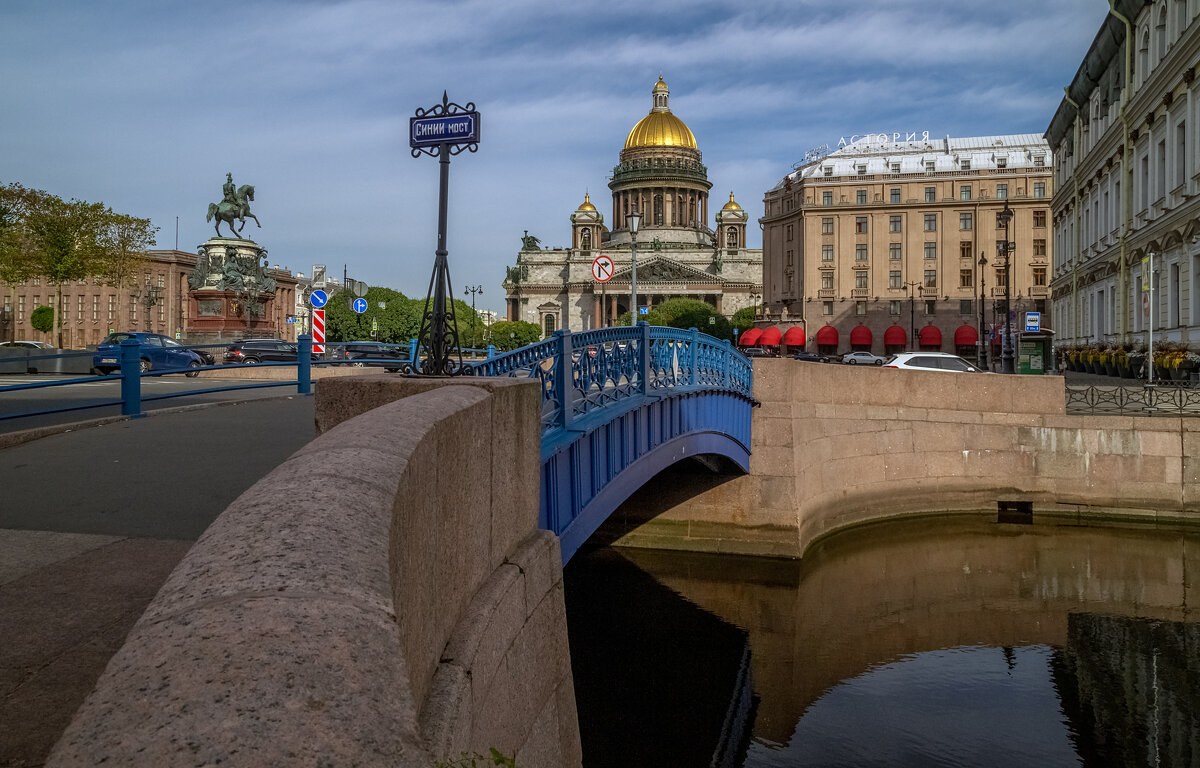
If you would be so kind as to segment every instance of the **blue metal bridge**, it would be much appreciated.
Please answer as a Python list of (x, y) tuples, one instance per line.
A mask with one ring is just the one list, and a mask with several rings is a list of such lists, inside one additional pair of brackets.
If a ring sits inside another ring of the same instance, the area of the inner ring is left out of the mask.
[(724, 456), (748, 472), (753, 380), (750, 361), (729, 344), (697, 331), (642, 325), (635, 327), (608, 328), (576, 333), (562, 330), (549, 339), (471, 365), (476, 375), (537, 378), (542, 384), (542, 474), (539, 525), (559, 535), (564, 564), (622, 502), (662, 469), (698, 454)]

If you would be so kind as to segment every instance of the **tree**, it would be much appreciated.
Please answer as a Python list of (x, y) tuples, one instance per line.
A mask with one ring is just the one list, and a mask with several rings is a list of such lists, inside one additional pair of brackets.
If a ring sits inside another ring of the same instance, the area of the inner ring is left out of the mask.
[(45, 333), (53, 330), (54, 324), (54, 308), (44, 305), (40, 305), (33, 310), (30, 316), (30, 323), (35, 330)]
[[(25, 225), (25, 219), (29, 211), (39, 206), (46, 193), (25, 188), (18, 183), (0, 186), (0, 279), (10, 287), (10, 305), (15, 307), (17, 302), (17, 287), (38, 275), (37, 263), (34, 258), (28, 229)], [(12, 333), (10, 340), (16, 340), (16, 323), (10, 325)]]
[(746, 307), (739, 310), (732, 316), (732, 324), (738, 330), (739, 335), (753, 327), (754, 321), (758, 307), (754, 306)]
[(54, 307), (58, 332), (57, 345), (62, 348), (62, 285), (69, 281), (83, 279), (93, 274), (103, 252), (102, 233), (111, 212), (101, 204), (75, 200), (65, 201), (53, 195), (47, 195), (38, 206), (26, 213), (25, 224), (30, 234), (37, 271), (56, 287)]
[(491, 341), (500, 351), (509, 351), (539, 341), (542, 335), (541, 327), (536, 324), (523, 321), (496, 321), (491, 326)]
[[(112, 212), (108, 209), (105, 221), (99, 234), (99, 249), (92, 271), (107, 283), (119, 288), (131, 288), (136, 286), (139, 274), (146, 260), (145, 252), (156, 243), (155, 235), (159, 228), (151, 226), (150, 220)], [(127, 327), (132, 328), (133, 324), (131, 318), (127, 323)]]
[[(639, 317), (650, 325), (670, 327), (683, 329), (696, 328), (701, 332), (722, 340), (731, 339), (734, 325), (712, 305), (696, 299), (680, 298), (669, 300), (651, 308), (647, 314)], [(630, 324), (630, 313), (624, 313), (617, 321), (617, 326)]]

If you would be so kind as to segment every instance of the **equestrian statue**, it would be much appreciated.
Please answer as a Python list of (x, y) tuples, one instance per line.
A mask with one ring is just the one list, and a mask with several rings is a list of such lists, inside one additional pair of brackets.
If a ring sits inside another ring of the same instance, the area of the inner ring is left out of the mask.
[[(227, 223), (233, 237), (241, 239), (240, 233), (245, 225), (245, 218), (250, 217), (261, 229), (261, 224), (255, 216), (249, 211), (249, 202), (254, 200), (254, 186), (246, 184), (235, 189), (231, 173), (227, 173), (227, 179), (223, 187), (223, 199), (221, 203), (210, 203), (206, 221), (212, 221), (215, 217), (217, 221), (215, 227), (217, 236), (221, 237), (219, 228), (222, 221)], [(234, 224), (235, 219), (241, 223), (235, 231)]]

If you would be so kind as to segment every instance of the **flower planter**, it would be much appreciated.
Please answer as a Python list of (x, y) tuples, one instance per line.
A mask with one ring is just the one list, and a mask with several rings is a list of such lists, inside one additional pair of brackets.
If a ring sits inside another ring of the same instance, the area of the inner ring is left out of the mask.
[(1116, 364), (1112, 363), (1107, 363), (1103, 365), (1106, 375), (1115, 377), (1119, 375), (1118, 370)]

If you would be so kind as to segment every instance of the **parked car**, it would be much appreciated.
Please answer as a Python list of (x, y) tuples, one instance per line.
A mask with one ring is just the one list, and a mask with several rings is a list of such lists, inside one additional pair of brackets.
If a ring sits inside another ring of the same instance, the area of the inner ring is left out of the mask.
[(855, 365), (861, 364), (866, 365), (883, 365), (888, 358), (883, 356), (879, 356), (865, 351), (851, 351), (842, 356), (841, 360), (842, 364)]
[(819, 362), (823, 363), (828, 361), (827, 357), (814, 352), (804, 351), (799, 351), (791, 356), (793, 359), (801, 361)]
[(906, 352), (895, 355), (886, 361), (884, 367), (890, 368), (937, 371), (942, 372), (985, 372), (962, 357), (945, 353), (929, 352)]
[(41, 349), (55, 349), (54, 345), (46, 342), (23, 340), (9, 341), (0, 342), (0, 347), (11, 347)]
[(225, 351), (223, 358), (224, 364), (256, 364), (262, 362), (296, 362), (298, 358), (297, 344), (277, 339), (245, 339), (229, 346)]
[(773, 349), (766, 347), (757, 347), (751, 346), (743, 349), (742, 352), (746, 357), (780, 357), (779, 349)]
[[(141, 371), (198, 368), (205, 364), (202, 356), (165, 335), (146, 332), (116, 332), (110, 334), (98, 344), (93, 356), (93, 368), (103, 376), (120, 369), (121, 353), (121, 343), (127, 339), (137, 339)], [(198, 372), (187, 372), (190, 377), (196, 376)]]
[(216, 365), (215, 356), (209, 351), (205, 349), (195, 348), (190, 349), (202, 359), (204, 365)]
[(381, 360), (389, 360), (408, 361), (408, 347), (371, 341), (347, 342), (339, 348), (339, 359), (355, 361), (350, 364), (356, 367), (362, 367), (368, 365), (385, 367), (388, 372), (395, 372), (400, 370), (400, 366), (390, 366)]

